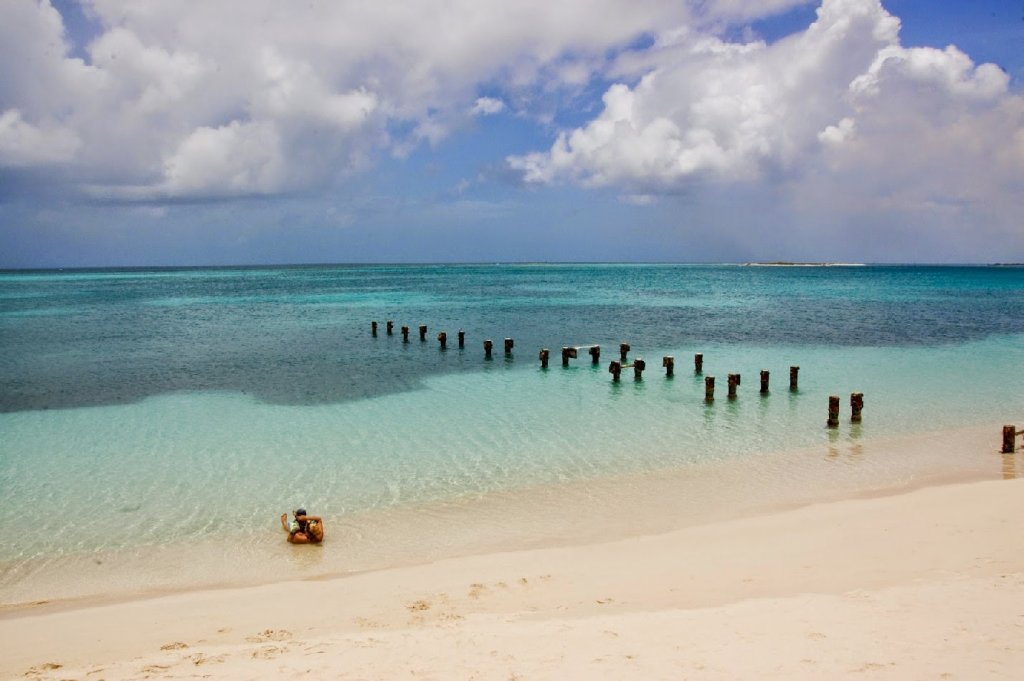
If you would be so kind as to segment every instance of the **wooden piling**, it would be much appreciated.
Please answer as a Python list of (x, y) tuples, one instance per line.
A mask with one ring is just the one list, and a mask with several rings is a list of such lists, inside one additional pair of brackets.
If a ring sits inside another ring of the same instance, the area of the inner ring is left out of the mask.
[(489, 338), (483, 342), (483, 345), (486, 359), (492, 359), (492, 354), (493, 343)]
[(769, 382), (770, 374), (768, 370), (760, 370), (760, 393), (765, 394), (769, 393)]
[(851, 410), (851, 422), (858, 423), (862, 422), (862, 412), (864, 404), (863, 397), (863, 393), (856, 392), (851, 394), (850, 398)]
[(635, 380), (642, 380), (642, 374), (646, 367), (645, 361), (641, 358), (637, 358), (633, 363), (634, 374)]
[(386, 332), (388, 336), (392, 336), (393, 335), (394, 323), (391, 319), (386, 322)]
[(445, 331), (443, 331), (438, 334), (437, 338), (440, 344), (441, 350), (446, 349), (447, 336)]
[(465, 342), (465, 333), (461, 328), (458, 332), (458, 344), (459, 348), (464, 348)]
[(401, 331), (403, 338), (403, 342), (408, 342), (409, 331), (409, 327), (407, 326), (403, 326), (401, 327)]
[(561, 351), (562, 362), (562, 366), (565, 367), (569, 366), (569, 358), (577, 358), (577, 349), (574, 347), (563, 347)]
[(671, 378), (674, 374), (674, 357), (670, 356), (663, 356), (663, 366), (666, 370), (666, 376)]
[(611, 361), (608, 371), (612, 374), (613, 382), (619, 382), (622, 366), (621, 362), (615, 361)]
[(839, 423), (840, 401), (840, 397), (833, 395), (829, 397), (828, 417), (827, 422), (827, 427), (832, 428), (838, 427)]
[(696, 353), (694, 356), (694, 361), (695, 373), (699, 375), (702, 374), (703, 357), (703, 353)]
[(504, 338), (504, 350), (506, 355), (511, 354), (514, 346), (514, 342), (512, 338)]
[(715, 376), (705, 376), (705, 401), (710, 403), (714, 401), (715, 380)]
[(426, 341), (427, 327), (426, 325), (419, 325), (419, 332), (420, 340), (424, 342)]
[(728, 384), (728, 394), (727, 392), (728, 399), (736, 399), (737, 395), (737, 387), (740, 382), (739, 374), (731, 373), (727, 376)]
[(1003, 439), (1001, 452), (1004, 454), (1011, 454), (1015, 452), (1015, 438), (1017, 433), (1015, 425), (1003, 425)]
[(378, 322), (376, 321), (371, 321), (371, 329), (372, 335), (373, 337), (377, 337), (378, 326)]
[(592, 364), (599, 364), (600, 356), (600, 346), (595, 345), (590, 347), (588, 351), (592, 359)]
[(631, 348), (628, 343), (620, 343), (620, 359), (622, 364), (626, 363), (627, 359), (627, 355)]
[(800, 366), (790, 366), (790, 391), (798, 391), (798, 377)]
[(539, 358), (541, 363), (541, 367), (546, 369), (548, 366), (550, 350), (545, 348), (540, 350), (539, 354)]

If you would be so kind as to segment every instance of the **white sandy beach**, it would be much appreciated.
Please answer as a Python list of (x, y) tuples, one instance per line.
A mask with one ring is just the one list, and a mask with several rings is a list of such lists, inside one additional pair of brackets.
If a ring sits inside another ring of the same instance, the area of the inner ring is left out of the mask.
[(893, 495), (846, 499), (616, 541), (456, 558), (426, 565), (368, 572), (342, 578), (285, 582), (257, 587), (190, 592), (110, 604), (64, 608), (52, 604), (8, 610), (0, 618), (3, 678), (88, 679), (201, 678), (492, 679), (815, 679), (830, 678), (937, 679), (1020, 678), (1024, 662), (1024, 479), (933, 486)]

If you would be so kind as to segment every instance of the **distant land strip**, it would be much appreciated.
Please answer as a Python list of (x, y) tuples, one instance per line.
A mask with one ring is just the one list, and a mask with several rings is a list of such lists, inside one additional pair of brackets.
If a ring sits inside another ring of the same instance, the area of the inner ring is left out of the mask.
[(865, 266), (865, 263), (820, 262), (799, 262), (777, 261), (771, 262), (748, 262), (743, 264), (746, 266), (776, 267), (860, 267)]

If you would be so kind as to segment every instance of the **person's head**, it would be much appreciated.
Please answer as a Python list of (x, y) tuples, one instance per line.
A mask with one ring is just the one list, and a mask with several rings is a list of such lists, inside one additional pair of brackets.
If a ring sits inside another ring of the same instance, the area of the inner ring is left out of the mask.
[(300, 507), (294, 511), (294, 516), (297, 518), (303, 516), (307, 514), (305, 509), (302, 507)]

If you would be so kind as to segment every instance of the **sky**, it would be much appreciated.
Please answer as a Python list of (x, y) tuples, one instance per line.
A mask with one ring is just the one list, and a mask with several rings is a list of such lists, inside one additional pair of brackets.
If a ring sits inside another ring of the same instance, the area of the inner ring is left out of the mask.
[(794, 261), (982, 263), (1024, 261), (1024, 0), (367, 0), (1, 0), (0, 10), (0, 268), (25, 268), (391, 262), (693, 262)]

